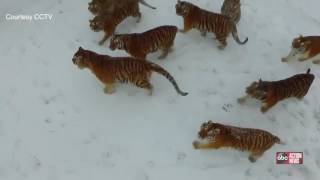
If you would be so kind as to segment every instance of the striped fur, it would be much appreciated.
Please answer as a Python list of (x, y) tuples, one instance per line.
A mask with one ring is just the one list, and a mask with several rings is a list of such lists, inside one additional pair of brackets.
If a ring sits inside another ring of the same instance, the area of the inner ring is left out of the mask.
[(91, 13), (95, 15), (108, 12), (119, 10), (125, 6), (134, 6), (139, 4), (139, 2), (144, 5), (150, 8), (155, 9), (157, 9), (156, 8), (148, 4), (143, 0), (92, 0), (92, 1), (88, 3), (88, 9)]
[(278, 102), (285, 99), (292, 97), (297, 97), (295, 98), (302, 99), (306, 95), (314, 79), (314, 75), (310, 73), (310, 69), (308, 69), (307, 73), (302, 74), (298, 74), (283, 80), (275, 81), (262, 81), (261, 79), (257, 82), (253, 82), (246, 90), (247, 96), (238, 99), (238, 102), (243, 104), (249, 96), (250, 97), (263, 101), (263, 105), (261, 108), (261, 112), (266, 112)]
[(105, 34), (103, 38), (99, 43), (101, 45), (111, 36), (113, 35), (117, 26), (124, 20), (128, 17), (131, 16), (136, 17), (139, 19), (137, 21), (138, 23), (141, 17), (141, 14), (139, 10), (139, 5), (137, 4), (132, 4), (119, 9), (110, 14), (107, 13), (103, 14), (99, 14), (89, 21), (90, 23), (90, 27), (93, 31), (97, 32), (102, 30), (106, 33)]
[(226, 16), (221, 14), (214, 13), (200, 8), (194, 4), (184, 1), (177, 0), (179, 1), (176, 5), (176, 11), (177, 15), (182, 16), (184, 20), (184, 29), (179, 31), (185, 33), (194, 28), (199, 29), (203, 36), (207, 32), (211, 32), (215, 34), (216, 38), (220, 43), (219, 48), (223, 49), (227, 44), (226, 40), (230, 32), (232, 33), (233, 37), (238, 44), (244, 44), (248, 41), (248, 37), (242, 42), (240, 41), (237, 33), (237, 29), (235, 23)]
[(178, 93), (183, 96), (186, 96), (188, 93), (181, 91), (173, 77), (164, 69), (158, 65), (150, 62), (140, 60), (135, 58), (127, 57), (113, 57), (106, 55), (100, 55), (92, 51), (85, 50), (80, 47), (78, 51), (74, 55), (72, 60), (80, 69), (87, 68), (91, 70), (101, 82), (105, 84), (104, 92), (112, 94), (115, 90), (114, 87), (114, 83), (118, 82), (123, 83), (131, 83), (141, 88), (147, 89), (151, 96), (153, 88), (150, 82), (150, 79), (152, 72), (156, 72), (164, 76), (171, 82)]
[(205, 142), (194, 141), (193, 145), (195, 149), (217, 149), (225, 147), (233, 148), (238, 150), (245, 151), (250, 151), (249, 161), (254, 162), (276, 143), (279, 144), (283, 144), (277, 136), (275, 136), (268, 132), (260, 129), (244, 128), (214, 123), (211, 121), (207, 122), (202, 124), (201, 128), (198, 134), (200, 139)]
[(320, 36), (308, 36), (302, 37), (304, 36), (299, 36), (292, 41), (292, 48), (290, 53), (287, 57), (283, 58), (282, 57), (282, 62), (288, 62), (295, 58), (293, 57), (298, 57), (299, 62), (300, 61), (303, 61), (315, 58), (312, 60), (314, 64), (320, 64)]
[(161, 26), (156, 28), (155, 28), (142, 33), (127, 34), (123, 34), (115, 35), (111, 38), (110, 43), (110, 49), (113, 50), (117, 49), (124, 50), (131, 55), (138, 58), (142, 59), (146, 59), (147, 54), (154, 52), (158, 50), (162, 50), (163, 54), (159, 56), (159, 59), (162, 59), (166, 57), (174, 43), (174, 41), (178, 28), (175, 26)]
[(240, 20), (241, 16), (241, 5), (240, 0), (224, 0), (224, 2), (221, 8), (221, 14), (225, 15), (231, 19), (231, 20), (237, 24)]

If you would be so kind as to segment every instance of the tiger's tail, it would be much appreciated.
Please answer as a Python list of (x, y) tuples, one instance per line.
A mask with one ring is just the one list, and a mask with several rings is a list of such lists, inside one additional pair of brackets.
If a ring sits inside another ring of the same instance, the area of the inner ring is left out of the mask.
[(185, 96), (189, 94), (186, 92), (181, 91), (178, 85), (173, 77), (163, 68), (158, 65), (153, 63), (149, 63), (150, 67), (150, 69), (162, 75), (166, 78), (172, 83), (178, 94), (182, 95), (180, 96)]
[(283, 145), (287, 145), (282, 141), (281, 141), (279, 137), (275, 136), (274, 135), (275, 143)]
[(248, 37), (245, 37), (247, 38), (243, 41), (240, 41), (239, 37), (238, 36), (236, 24), (233, 22), (232, 23), (232, 35), (234, 39), (237, 43), (242, 45), (246, 43), (247, 43), (248, 39)]
[(140, 3), (152, 9), (156, 9), (156, 7), (154, 7), (145, 2), (145, 0), (139, 0)]
[(306, 74), (310, 74), (311, 69), (309, 67), (306, 73)]

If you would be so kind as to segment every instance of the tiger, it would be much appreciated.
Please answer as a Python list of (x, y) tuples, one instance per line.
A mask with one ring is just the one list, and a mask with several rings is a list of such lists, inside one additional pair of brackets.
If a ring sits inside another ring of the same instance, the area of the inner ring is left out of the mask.
[(315, 64), (320, 64), (320, 36), (304, 36), (300, 35), (299, 37), (295, 38), (292, 42), (292, 47), (291, 51), (287, 57), (282, 58), (282, 62), (288, 62), (295, 58), (293, 57), (298, 57), (299, 62), (300, 61), (304, 61), (312, 58), (314, 59), (313, 62)]
[(145, 61), (130, 57), (113, 57), (106, 55), (102, 55), (89, 50), (86, 50), (79, 46), (79, 48), (72, 58), (73, 63), (78, 66), (78, 68), (82, 69), (86, 68), (91, 70), (94, 75), (105, 85), (104, 89), (104, 93), (111, 94), (115, 92), (114, 84), (117, 82), (122, 83), (130, 83), (147, 90), (149, 95), (152, 95), (153, 89), (150, 79), (152, 72), (156, 72), (162, 75), (170, 81), (179, 95), (185, 96), (189, 93), (181, 91), (178, 85), (173, 77), (164, 69), (160, 66), (151, 62)]
[(170, 50), (173, 45), (178, 29), (176, 26), (171, 26), (167, 25), (165, 26), (160, 26), (142, 33), (125, 34), (121, 34), (115, 35), (111, 38), (109, 49), (113, 50), (117, 49), (124, 50), (128, 53), (134, 57), (141, 59), (146, 59), (147, 54), (161, 49), (164, 52), (157, 59), (164, 59), (168, 54)]
[(92, 14), (96, 15), (101, 13), (102, 12), (106, 12), (111, 11), (115, 9), (119, 9), (123, 7), (123, 6), (134, 5), (132, 6), (138, 5), (139, 2), (144, 5), (152, 9), (156, 9), (156, 7), (154, 7), (145, 2), (145, 0), (92, 0), (92, 1), (88, 3), (88, 9)]
[(90, 20), (89, 19), (91, 29), (96, 32), (103, 30), (105, 34), (102, 40), (100, 42), (99, 40), (99, 45), (103, 45), (106, 40), (113, 34), (114, 34), (116, 27), (124, 20), (128, 17), (130, 16), (137, 17), (137, 22), (139, 21), (141, 17), (141, 13), (139, 12), (139, 8), (138, 4), (135, 4), (135, 6), (129, 6), (126, 8), (122, 8), (116, 11), (112, 14), (100, 14), (94, 17), (94, 19)]
[(185, 33), (194, 28), (199, 29), (201, 33), (204, 37), (206, 34), (206, 32), (211, 32), (215, 34), (216, 38), (221, 44), (217, 47), (220, 49), (224, 49), (227, 45), (226, 39), (230, 32), (232, 33), (233, 37), (237, 43), (242, 44), (240, 45), (244, 44), (248, 41), (248, 37), (242, 42), (240, 41), (237, 33), (237, 29), (235, 23), (226, 16), (221, 14), (210, 12), (199, 7), (189, 2), (183, 1), (178, 0), (176, 7), (176, 14), (183, 17), (184, 21), (184, 29), (179, 32)]
[(236, 149), (242, 151), (249, 151), (250, 153), (248, 160), (253, 163), (275, 144), (286, 144), (280, 140), (280, 138), (264, 130), (258, 129), (246, 128), (238, 127), (216, 123), (210, 121), (203, 123), (198, 134), (200, 141), (194, 141), (192, 146), (196, 149), (208, 149), (231, 148)]
[(246, 100), (250, 97), (260, 100), (263, 104), (260, 109), (262, 113), (266, 112), (278, 102), (285, 99), (292, 97), (297, 98), (301, 100), (307, 93), (314, 79), (314, 75), (310, 73), (310, 69), (308, 69), (306, 73), (301, 74), (297, 74), (289, 78), (277, 81), (262, 81), (261, 78), (258, 82), (256, 81), (246, 88), (246, 96), (239, 98), (238, 101), (240, 104), (244, 104)]
[(224, 0), (224, 2), (221, 8), (221, 14), (224, 15), (228, 16), (236, 25), (240, 20), (241, 16), (241, 5), (240, 0)]

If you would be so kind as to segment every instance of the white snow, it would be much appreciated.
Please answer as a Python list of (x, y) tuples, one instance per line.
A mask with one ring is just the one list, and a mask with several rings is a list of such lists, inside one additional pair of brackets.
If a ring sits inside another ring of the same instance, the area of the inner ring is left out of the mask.
[[(292, 39), (300, 34), (305, 35), (319, 35), (320, 25), (319, 0), (258, 0), (242, 0), (242, 16), (238, 29), (240, 39), (249, 38), (247, 45), (239, 46), (230, 36), (225, 50), (219, 51), (211, 33), (204, 39), (197, 30), (177, 35), (174, 51), (163, 61), (157, 60), (158, 53), (148, 55), (149, 59), (165, 68), (174, 76), (182, 90), (189, 92), (187, 97), (179, 96), (168, 81), (159, 75), (153, 74), (152, 81), (155, 88), (153, 96), (148, 96), (146, 91), (127, 85), (117, 85), (117, 92), (111, 96), (103, 93), (103, 86), (89, 70), (78, 70), (71, 60), (79, 46), (104, 54), (119, 56), (127, 55), (122, 51), (111, 51), (107, 48), (108, 44), (99, 47), (98, 42), (104, 34), (91, 31), (89, 27), (89, 20), (93, 17), (87, 9), (88, 1), (66, 0), (1, 0), (0, 39), (0, 83), (0, 180), (157, 180), (210, 180), (214, 179), (263, 180), (279, 179), (302, 180), (315, 180), (320, 178), (320, 98), (319, 67), (309, 62), (282, 63), (281, 58), (289, 54)], [(255, 163), (250, 163), (246, 153), (228, 149), (204, 151), (193, 149), (192, 143), (196, 138), (201, 124), (208, 120), (236, 126), (258, 128), (266, 130), (280, 137), (287, 145), (276, 145), (268, 151)], [(307, 96), (301, 101), (290, 99), (279, 103), (266, 114), (259, 113), (260, 104), (254, 103), (239, 105), (236, 100), (244, 94), (245, 87), (255, 80), (278, 80), (306, 71), (309, 66), (317, 76)], [(175, 0), (145, 0), (150, 4), (156, 6), (156, 11), (141, 5), (142, 21), (136, 25), (134, 17), (127, 19), (117, 29), (118, 33), (141, 32), (160, 25), (171, 24), (182, 28), (183, 19), (175, 14)], [(304, 165), (276, 165), (275, 156), (277, 151), (304, 151)], [(7, 13), (22, 14), (48, 13), (55, 15), (52, 21), (8, 21), (4, 19)], [(190, 0), (201, 7), (219, 12), (223, 0)]]

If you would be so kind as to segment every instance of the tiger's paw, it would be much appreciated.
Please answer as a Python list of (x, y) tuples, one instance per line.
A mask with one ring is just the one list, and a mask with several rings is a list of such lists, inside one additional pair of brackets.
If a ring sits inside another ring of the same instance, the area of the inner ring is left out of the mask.
[(284, 62), (288, 62), (288, 59), (286, 58), (281, 58), (281, 61)]
[(105, 94), (113, 94), (115, 91), (116, 90), (112, 87), (113, 88), (109, 87), (105, 87), (103, 90)]
[(260, 110), (261, 110), (262, 113), (266, 113), (269, 109), (269, 107), (265, 105), (263, 105)]
[(255, 163), (257, 160), (258, 159), (253, 156), (249, 156), (249, 158), (248, 158), (251, 163)]
[(193, 145), (194, 149), (199, 149), (200, 143), (201, 142), (195, 141), (194, 140)]
[(227, 45), (219, 45), (218, 48), (220, 50), (224, 50), (226, 46)]
[(315, 60), (314, 59), (313, 64), (320, 64), (320, 60)]

